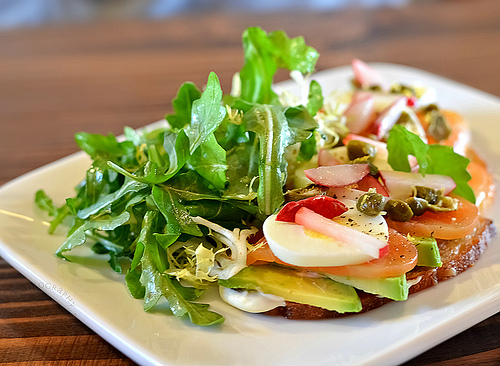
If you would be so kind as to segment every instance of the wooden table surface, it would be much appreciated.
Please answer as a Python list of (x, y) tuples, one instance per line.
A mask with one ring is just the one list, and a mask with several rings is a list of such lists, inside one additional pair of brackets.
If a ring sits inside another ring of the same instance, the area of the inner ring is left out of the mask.
[[(183, 81), (190, 80), (202, 86), (211, 70), (219, 75), (224, 90), (229, 91), (231, 75), (241, 67), (242, 61), (240, 36), (245, 27), (258, 25), (267, 30), (284, 29), (291, 36), (303, 35), (321, 53), (318, 70), (348, 64), (354, 56), (367, 61), (393, 62), (420, 68), (458, 81), (500, 97), (500, 2), (496, 0), (473, 1), (420, 1), (400, 8), (386, 9), (350, 9), (333, 13), (241, 14), (200, 14), (158, 21), (130, 20), (3, 31), (0, 35), (0, 185), (24, 173), (77, 151), (72, 135), (78, 131), (121, 134), (123, 126), (139, 127), (162, 118), (171, 108), (170, 101)], [(67, 312), (0, 258), (0, 362), (15, 365), (58, 365), (65, 364), (88, 365), (127, 365), (133, 363)], [(410, 361), (405, 365), (500, 365), (500, 313), (488, 319)]]

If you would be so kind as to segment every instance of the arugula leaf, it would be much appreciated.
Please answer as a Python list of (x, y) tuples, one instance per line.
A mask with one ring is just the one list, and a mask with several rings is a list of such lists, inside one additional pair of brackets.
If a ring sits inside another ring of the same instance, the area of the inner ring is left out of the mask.
[(226, 152), (217, 142), (213, 133), (210, 133), (189, 158), (188, 162), (191, 168), (213, 185), (215, 189), (221, 190), (225, 188), (227, 180), (225, 172), (228, 168), (226, 161)]
[(150, 210), (145, 213), (144, 218), (142, 221), (141, 229), (139, 235), (135, 241), (135, 250), (131, 265), (131, 269), (133, 270), (138, 267), (141, 261), (144, 252), (145, 244), (153, 234), (152, 229), (153, 231), (153, 223), (156, 217), (157, 212)]
[(267, 105), (257, 105), (245, 115), (246, 122), (249, 130), (256, 133), (259, 137), (260, 151), (259, 172), (258, 205), (261, 212), (269, 216), (278, 209), (284, 201), (283, 192), (283, 186), (286, 179), (286, 169), (287, 163), (283, 156), (286, 145), (287, 146), (295, 141), (295, 134), (289, 126), (282, 107)]
[(198, 89), (194, 84), (190, 82), (185, 82), (179, 89), (176, 98), (172, 100), (172, 104), (175, 114), (166, 115), (166, 119), (171, 126), (178, 129), (182, 129), (191, 122), (192, 105), (194, 101), (200, 98), (201, 93)]
[(130, 141), (118, 142), (115, 136), (111, 134), (107, 136), (96, 134), (92, 134), (81, 132), (75, 135), (75, 140), (80, 148), (84, 151), (94, 160), (101, 160), (105, 161), (110, 160), (116, 162), (122, 162), (128, 164), (133, 164), (135, 157), (135, 145)]
[(222, 90), (217, 75), (213, 72), (211, 72), (208, 77), (207, 86), (201, 97), (193, 102), (191, 118), (191, 123), (187, 130), (190, 146), (190, 153), (192, 154), (217, 128), (220, 125), (226, 114), (226, 109), (221, 105), (222, 95)]
[(131, 179), (126, 178), (125, 182), (120, 189), (112, 193), (105, 195), (101, 195), (96, 203), (83, 209), (78, 212), (78, 218), (85, 219), (94, 214), (118, 201), (120, 199), (125, 195), (130, 193), (134, 193), (146, 188), (149, 188), (147, 184), (135, 181)]
[(419, 172), (425, 175), (428, 167), (427, 155), (429, 147), (419, 136), (411, 132), (401, 125), (395, 125), (390, 131), (387, 143), (387, 148), (389, 152), (388, 158), (388, 162), (394, 170), (408, 172), (412, 171), (407, 156), (412, 155), (416, 158), (419, 165)]
[(58, 209), (54, 204), (51, 198), (46, 194), (44, 190), (38, 190), (35, 195), (35, 202), (37, 206), (41, 209), (45, 211), (50, 215), (48, 216), (56, 216), (58, 212)]
[(139, 299), (144, 298), (145, 294), (145, 287), (141, 284), (140, 279), (142, 272), (142, 270), (137, 267), (133, 269), (132, 268), (128, 270), (127, 274), (125, 276), (125, 280), (130, 293), (134, 298)]
[(175, 234), (184, 233), (196, 236), (202, 236), (202, 233), (197, 224), (193, 222), (186, 208), (180, 203), (178, 195), (172, 190), (165, 186), (161, 188), (155, 185), (152, 189), (152, 197), (155, 204), (166, 220), (166, 225), (165, 234)]
[[(189, 142), (185, 133), (182, 129), (178, 134), (169, 133), (165, 133), (163, 147), (167, 155), (169, 163), (167, 169), (162, 162), (163, 157), (156, 157), (156, 162), (148, 161), (143, 167), (143, 174), (141, 175), (131, 173), (111, 161), (107, 161), (110, 168), (123, 175), (138, 182), (150, 184), (158, 184), (163, 183), (174, 177), (177, 173), (185, 164), (189, 157)], [(153, 149), (150, 149), (151, 152), (157, 150)]]
[(241, 99), (252, 103), (277, 104), (277, 95), (272, 91), (273, 78), (278, 68), (284, 68), (290, 70), (297, 70), (303, 73), (313, 72), (314, 68), (319, 55), (316, 50), (306, 45), (303, 37), (289, 38), (284, 31), (280, 31), (272, 32), (268, 34), (260, 28), (254, 27), (244, 31), (242, 39), (243, 43), (245, 63), (239, 74), (241, 82)]
[(146, 140), (144, 136), (136, 131), (136, 130), (128, 126), (124, 126), (124, 134), (127, 141), (131, 141), (134, 145), (135, 146), (139, 146), (143, 144), (146, 144)]
[(256, 192), (253, 191), (251, 184), (258, 178), (259, 170), (259, 156), (260, 152), (257, 138), (253, 142), (237, 145), (227, 152), (227, 164), (232, 168), (227, 170), (226, 176), (227, 176), (228, 183), (227, 187), (223, 193), (224, 198), (225, 197), (237, 199), (252, 200), (256, 197)]
[(129, 212), (124, 212), (117, 216), (106, 215), (86, 221), (74, 231), (58, 249), (55, 254), (59, 257), (64, 258), (63, 253), (71, 250), (80, 245), (84, 244), (86, 240), (86, 230), (113, 230), (117, 227), (122, 225), (129, 220), (130, 216)]
[(410, 172), (411, 170), (408, 160), (408, 155), (415, 156), (419, 165), (419, 171), (423, 176), (427, 173), (445, 175), (451, 177), (455, 182), (457, 186), (453, 192), (454, 193), (474, 203), (475, 199), (474, 192), (468, 184), (471, 177), (466, 168), (469, 163), (469, 159), (454, 152), (452, 147), (436, 144), (428, 145), (423, 142), (418, 135), (414, 134), (401, 125), (396, 125), (391, 130), (387, 141), (388, 157), (388, 162), (394, 170)]
[(470, 161), (469, 159), (454, 152), (452, 147), (438, 144), (429, 145), (428, 157), (429, 163), (428, 173), (447, 175), (453, 179), (457, 185), (453, 192), (473, 203), (475, 203), (475, 195), (468, 183), (472, 177), (467, 170), (467, 167)]
[(189, 300), (196, 299), (200, 294), (199, 290), (182, 287), (176, 280), (161, 272), (155, 265), (148, 245), (142, 257), (141, 265), (142, 269), (141, 282), (145, 289), (144, 304), (144, 308), (147, 312), (154, 307), (162, 296), (165, 297), (171, 310), (176, 317), (180, 318), (188, 315), (193, 324), (205, 326), (222, 323), (225, 319), (219, 314), (208, 310), (209, 305), (205, 304), (194, 303)]

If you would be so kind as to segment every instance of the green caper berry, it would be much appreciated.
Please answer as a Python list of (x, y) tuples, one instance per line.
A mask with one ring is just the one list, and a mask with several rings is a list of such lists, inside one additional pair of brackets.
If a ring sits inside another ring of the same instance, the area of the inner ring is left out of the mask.
[(435, 204), (438, 202), (439, 198), (442, 194), (443, 193), (439, 190), (421, 186), (415, 186), (415, 189), (414, 196), (420, 198), (424, 199), (430, 204)]
[(390, 219), (395, 221), (399, 221), (403, 222), (411, 219), (413, 215), (413, 212), (408, 204), (401, 200), (391, 199), (386, 202), (384, 209), (387, 213)]
[(417, 197), (410, 197), (405, 201), (410, 207), (415, 216), (419, 216), (426, 212), (428, 208), (429, 204), (428, 203), (425, 199)]
[(446, 139), (450, 136), (452, 130), (449, 124), (443, 114), (438, 110), (434, 110), (426, 114), (429, 121), (429, 125), (428, 130), (429, 135), (439, 141)]
[(353, 160), (350, 161), (350, 164), (368, 164), (369, 170), (369, 174), (373, 176), (377, 176), (379, 172), (379, 171), (378, 167), (374, 165), (371, 161), (371, 159), (369, 156), (365, 156), (363, 157), (357, 158)]
[(356, 204), (358, 211), (370, 216), (375, 216), (379, 214), (383, 210), (385, 205), (385, 201), (384, 196), (378, 193), (374, 192), (369, 192), (364, 194), (358, 199)]
[(368, 143), (362, 141), (356, 140), (351, 140), (347, 145), (347, 153), (350, 160), (355, 160), (355, 159), (367, 156), (373, 159), (375, 156), (377, 151), (376, 147)]

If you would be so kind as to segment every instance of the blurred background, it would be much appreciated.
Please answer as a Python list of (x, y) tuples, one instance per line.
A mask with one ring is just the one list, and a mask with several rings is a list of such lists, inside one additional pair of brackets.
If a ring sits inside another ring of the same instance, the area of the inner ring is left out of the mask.
[(49, 24), (127, 18), (150, 18), (159, 19), (192, 13), (213, 12), (242, 12), (253, 13), (306, 10), (320, 12), (336, 10), (350, 6), (364, 6), (368, 7), (389, 6), (401, 6), (410, 0), (313, 0), (309, 1), (297, 0), (192, 0), (0, 0), (0, 28), (8, 28)]

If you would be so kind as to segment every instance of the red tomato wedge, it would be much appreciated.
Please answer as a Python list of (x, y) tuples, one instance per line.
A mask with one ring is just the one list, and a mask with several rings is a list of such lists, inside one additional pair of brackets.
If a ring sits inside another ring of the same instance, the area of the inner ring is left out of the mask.
[(476, 224), (476, 220), (478, 215), (478, 209), (476, 205), (462, 198), (458, 197), (459, 202), (458, 209), (454, 211), (434, 213), (429, 211), (420, 216), (414, 216), (411, 220), (404, 222), (399, 222), (387, 219), (388, 226), (403, 234), (409, 234), (413, 236), (423, 236), (449, 240), (464, 237), (472, 232)]
[[(362, 278), (378, 278), (397, 277), (411, 270), (416, 266), (417, 260), (417, 251), (415, 246), (402, 235), (392, 229), (389, 229), (389, 253), (385, 256), (362, 264), (332, 267), (300, 267), (311, 271), (327, 273), (343, 276), (352, 276)], [(258, 247), (247, 254), (247, 265), (263, 262), (274, 262), (287, 265), (287, 264), (275, 257), (266, 242), (264, 237), (259, 242)]]

